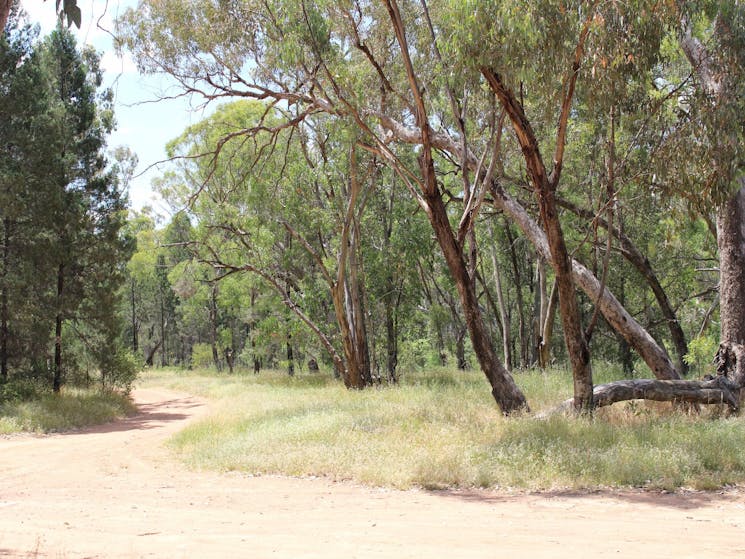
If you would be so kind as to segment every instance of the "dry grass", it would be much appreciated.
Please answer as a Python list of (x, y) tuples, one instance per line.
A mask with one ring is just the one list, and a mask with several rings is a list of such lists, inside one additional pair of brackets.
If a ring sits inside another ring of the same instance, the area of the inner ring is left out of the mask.
[(50, 392), (27, 394), (22, 397), (10, 399), (0, 402), (0, 434), (8, 434), (18, 432), (32, 432), (43, 433), (64, 431), (89, 426), (103, 424), (132, 413), (135, 408), (129, 398), (117, 392), (71, 388), (65, 388), (61, 394), (55, 395)]
[[(599, 412), (595, 418), (554, 417), (541, 421), (530, 416), (506, 419), (500, 415), (480, 374), (443, 371), (406, 376), (401, 386), (350, 392), (325, 375), (302, 375), (291, 379), (280, 373), (235, 376), (161, 371), (144, 376), (143, 383), (190, 391), (213, 399), (213, 413), (177, 435), (170, 444), (191, 467), (259, 474), (275, 473), (297, 476), (325, 476), (399, 488), (473, 487), (534, 489), (587, 488), (599, 486), (665, 488), (691, 487), (708, 489), (745, 482), (745, 426), (742, 418), (694, 417), (671, 411), (666, 406), (633, 404)], [(535, 411), (548, 408), (569, 396), (571, 389), (566, 370), (548, 373), (530, 372), (516, 375)]]

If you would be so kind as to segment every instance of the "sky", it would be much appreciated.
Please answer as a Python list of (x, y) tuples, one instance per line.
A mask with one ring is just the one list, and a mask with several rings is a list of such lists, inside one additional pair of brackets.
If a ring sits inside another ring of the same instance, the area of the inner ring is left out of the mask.
[[(114, 20), (129, 7), (135, 7), (137, 0), (77, 0), (82, 12), (82, 24), (79, 31), (73, 24), (72, 29), (80, 44), (90, 44), (99, 52), (104, 73), (104, 86), (114, 90), (117, 127), (108, 140), (108, 147), (127, 146), (138, 155), (139, 162), (135, 178), (130, 186), (129, 196), (132, 207), (138, 210), (150, 205), (157, 214), (165, 215), (169, 213), (168, 208), (151, 189), (152, 180), (164, 172), (168, 165), (152, 166), (166, 158), (165, 146), (168, 141), (180, 135), (187, 126), (204, 118), (207, 114), (203, 109), (193, 108), (187, 99), (157, 100), (174, 87), (166, 77), (139, 75), (133, 61), (126, 55), (122, 58), (118, 57), (113, 46)], [(40, 24), (42, 37), (56, 26), (55, 0), (20, 0), (32, 23)]]

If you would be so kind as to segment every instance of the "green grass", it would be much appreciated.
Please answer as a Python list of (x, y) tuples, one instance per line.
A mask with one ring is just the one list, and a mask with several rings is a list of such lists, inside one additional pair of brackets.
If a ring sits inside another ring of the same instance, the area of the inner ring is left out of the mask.
[(43, 433), (64, 431), (106, 423), (133, 412), (135, 407), (127, 396), (114, 392), (103, 392), (99, 390), (88, 390), (72, 388), (66, 388), (58, 395), (42, 391), (26, 391), (20, 396), (0, 401), (0, 434), (9, 434), (19, 432), (30, 432)]
[[(508, 488), (543, 490), (564, 488), (633, 487), (674, 489), (684, 487), (707, 489), (745, 482), (745, 421), (741, 418), (694, 417), (670, 411), (667, 406), (634, 404), (601, 411), (593, 419), (556, 416), (541, 421), (530, 416), (504, 419), (498, 411), (480, 374), (441, 371), (405, 376), (401, 386), (349, 391), (325, 375), (301, 375), (291, 379), (280, 373), (225, 375), (164, 371), (145, 374), (142, 383), (189, 391), (212, 399), (212, 413), (175, 436), (169, 444), (191, 468), (298, 476), (326, 476), (380, 486), (440, 488)], [(570, 395), (572, 386), (565, 370), (550, 373), (530, 372), (515, 375), (535, 411), (547, 409)], [(598, 383), (611, 377), (612, 371), (600, 371)]]

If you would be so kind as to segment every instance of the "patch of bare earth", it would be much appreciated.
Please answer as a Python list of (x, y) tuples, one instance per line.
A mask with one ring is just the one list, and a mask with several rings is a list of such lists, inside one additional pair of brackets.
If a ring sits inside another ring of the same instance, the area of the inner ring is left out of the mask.
[(605, 557), (745, 558), (745, 494), (738, 492), (724, 494), (696, 493), (665, 495), (637, 492), (582, 494), (506, 495), (488, 492), (440, 492), (379, 490), (321, 479), (295, 479), (192, 472), (177, 464), (163, 447), (164, 439), (207, 409), (204, 402), (186, 395), (158, 390), (140, 390), (134, 394), (142, 412), (128, 419), (83, 432), (37, 437), (24, 436), (0, 440), (0, 557), (100, 557), (225, 558), (240, 557), (333, 558), (378, 557), (388, 558)]

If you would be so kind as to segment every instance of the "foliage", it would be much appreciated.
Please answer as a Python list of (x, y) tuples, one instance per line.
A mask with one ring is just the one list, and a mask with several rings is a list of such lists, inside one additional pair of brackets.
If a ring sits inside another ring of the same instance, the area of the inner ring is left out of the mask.
[[(20, 377), (46, 377), (57, 392), (67, 379), (87, 381), (93, 369), (107, 383), (129, 385), (133, 372), (120, 352), (117, 290), (123, 279), (122, 269), (132, 250), (131, 240), (124, 232), (126, 198), (114, 173), (108, 169), (104, 154), (105, 142), (113, 123), (111, 91), (100, 89), (102, 78), (98, 57), (91, 49), (79, 49), (72, 34), (60, 26), (40, 42), (18, 12), (12, 12), (7, 34), (0, 38), (0, 90), (3, 94), (0, 142), (4, 147), (0, 161), (0, 375), (4, 379)], [(75, 2), (65, 2), (65, 11), (76, 7)]]
[(690, 341), (689, 346), (689, 352), (685, 357), (686, 362), (695, 370), (698, 375), (702, 376), (708, 374), (715, 374), (715, 370), (714, 361), (712, 356), (716, 354), (718, 343), (713, 337), (707, 336), (699, 336)]
[[(606, 2), (448, 1), (325, 2), (247, 1), (225, 8), (221, 2), (169, 2), (144, 2), (119, 20), (122, 40), (143, 71), (173, 75), (189, 94), (232, 100), (170, 144), (171, 154), (182, 158), (159, 184), (173, 205), (190, 209), (197, 257), (212, 266), (213, 277), (253, 273), (252, 290), (232, 300), (251, 312), (250, 320), (217, 302), (201, 324), (190, 323), (189, 334), (211, 344), (215, 365), (229, 330), (236, 354), (259, 356), (290, 353), (313, 332), (317, 340), (302, 348), (315, 356), (321, 345), (338, 370), (369, 357), (372, 378), (396, 378), (399, 344), (414, 364), (433, 354), (441, 363), (451, 354), (467, 368), (465, 336), (497, 399), (511, 409), (523, 405), (493, 348), (498, 337), (507, 368), (571, 359), (586, 404), (591, 398), (590, 351), (598, 358), (621, 360), (625, 377), (646, 367), (660, 377), (673, 378), (686, 373), (687, 340), (716, 324), (716, 269), (699, 265), (716, 259), (714, 212), (740, 171), (743, 19), (743, 7), (724, 2)], [(722, 89), (705, 86), (684, 51), (688, 35), (718, 48), (710, 59)], [(561, 321), (548, 313), (552, 283), (563, 293), (558, 302)], [(358, 198), (350, 196), (353, 181), (362, 177)], [(239, 334), (241, 325), (262, 337)], [(345, 281), (346, 309), (338, 293)], [(337, 272), (348, 272), (336, 285)]]

